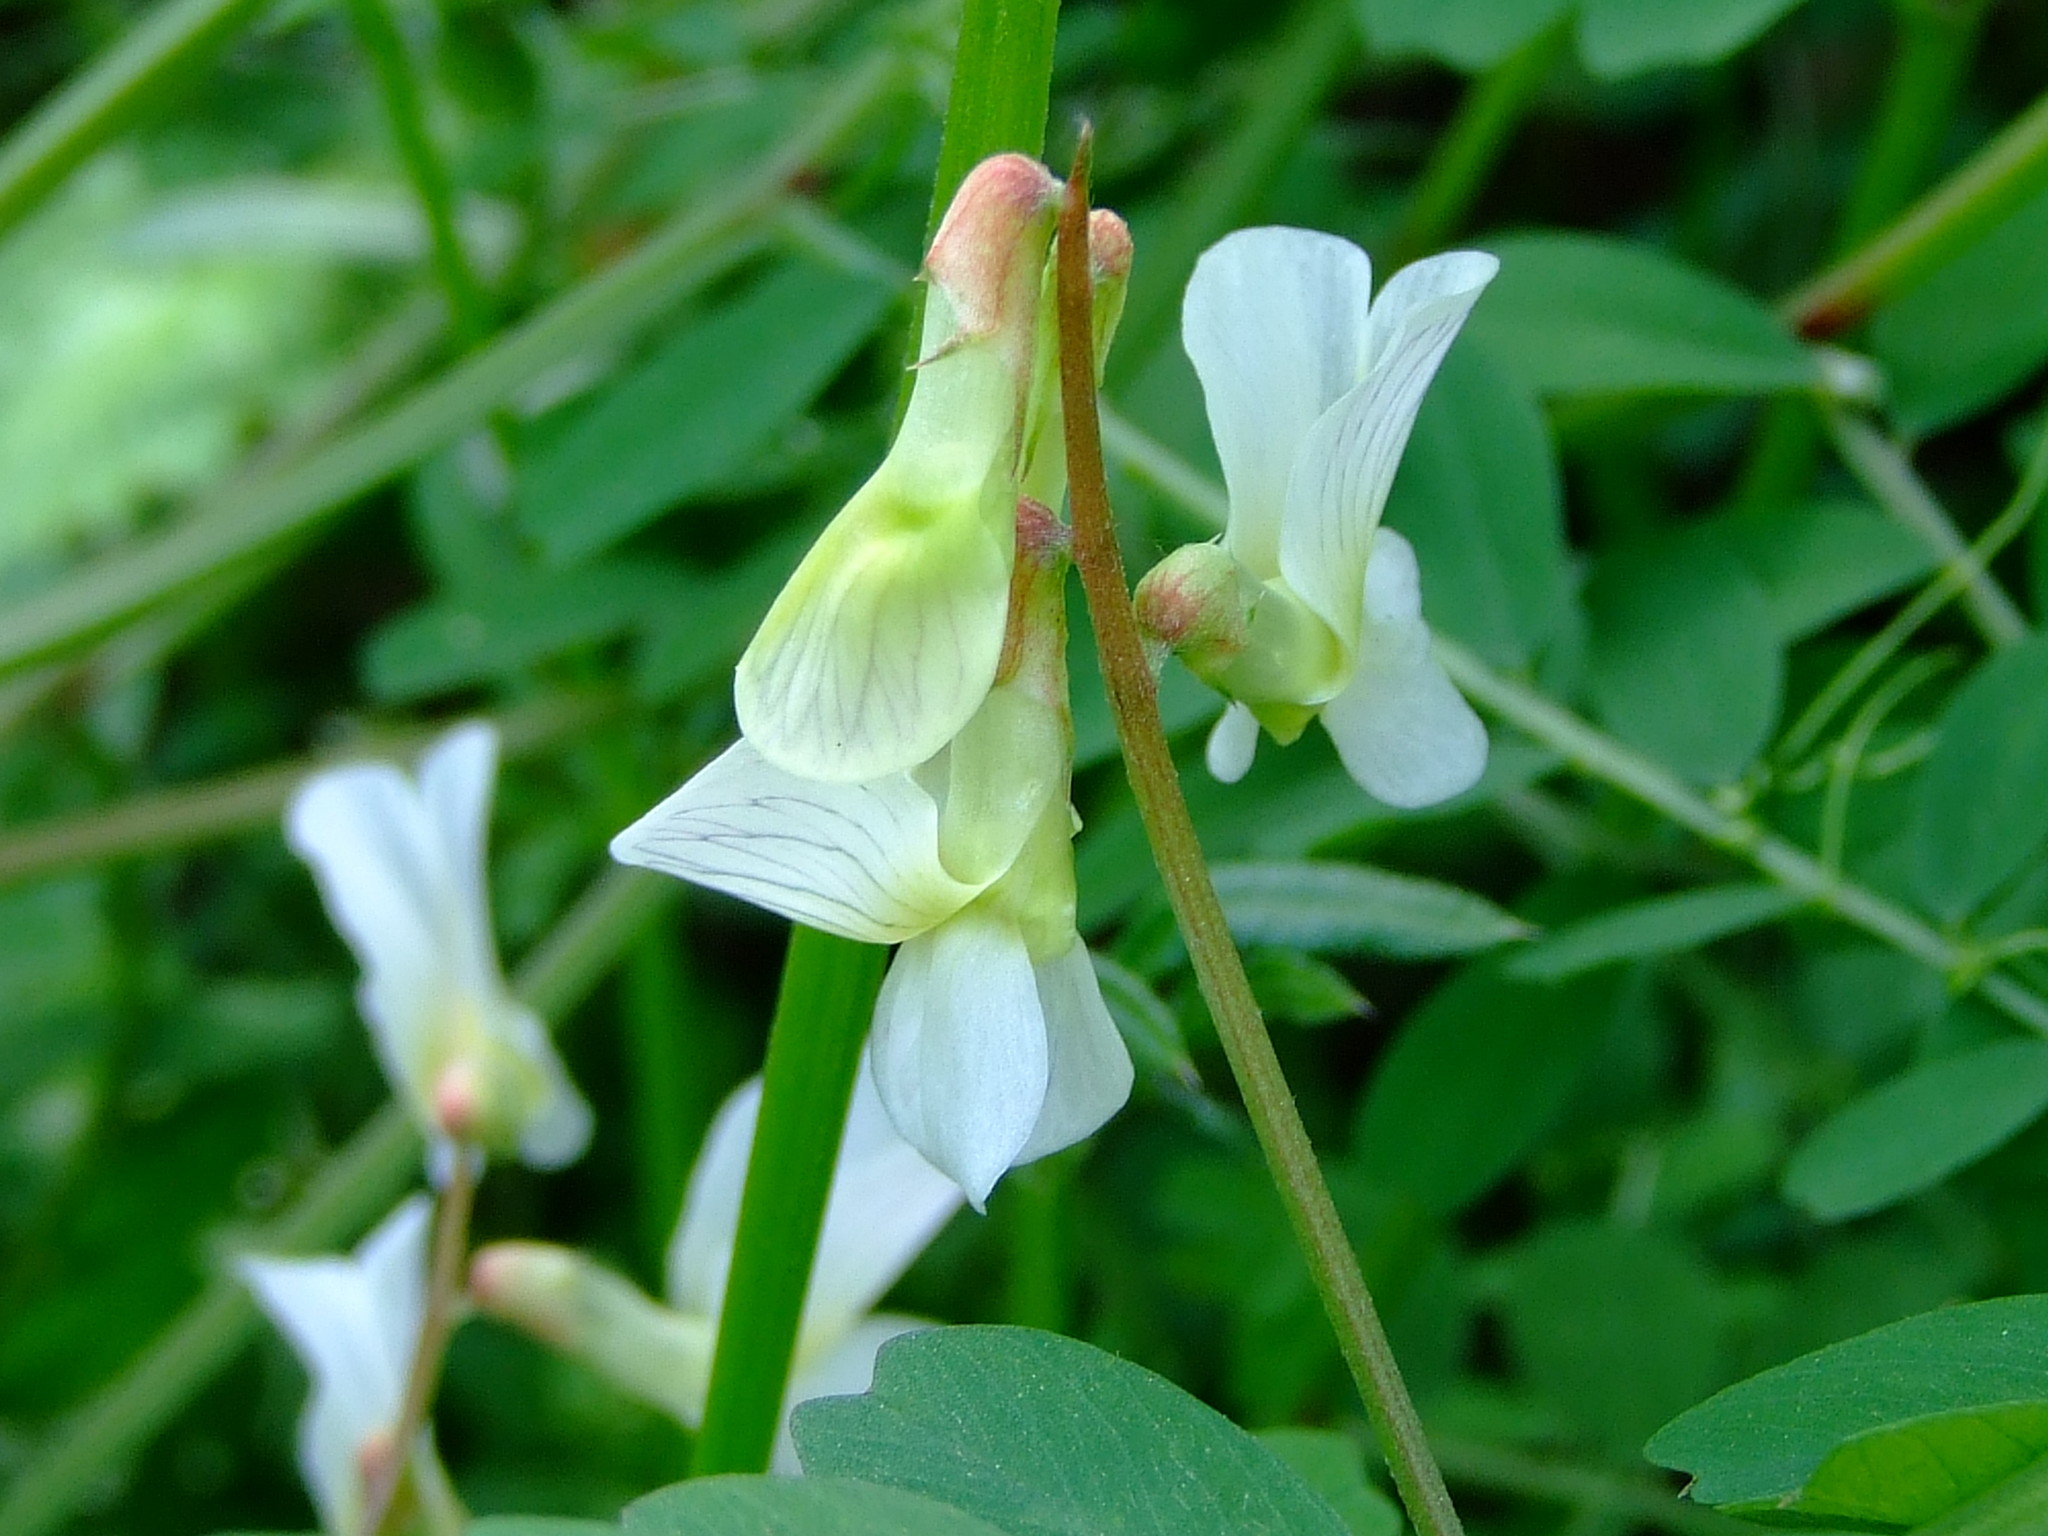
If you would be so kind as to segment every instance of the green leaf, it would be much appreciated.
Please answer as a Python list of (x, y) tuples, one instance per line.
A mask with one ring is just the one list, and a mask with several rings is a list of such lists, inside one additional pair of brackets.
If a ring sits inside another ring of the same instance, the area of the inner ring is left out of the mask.
[(603, 642), (640, 627), (652, 614), (662, 610), (694, 611), (703, 584), (672, 563), (639, 560), (598, 563), (563, 572), (532, 571), (474, 592), (436, 598), (403, 613), (378, 630), (364, 652), (364, 681), (372, 695), (389, 702), (412, 700), (504, 676), (565, 652)]
[(1469, 340), (1448, 354), (1417, 419), (1387, 506), (1386, 521), (1414, 543), (1423, 572), (1425, 613), (1432, 626), (1470, 646), (1498, 667), (1526, 668), (1557, 631), (1571, 601), (1559, 474), (1546, 424), (1537, 405), (1482, 348)]
[(1802, 0), (1583, 0), (1578, 33), (1581, 56), (1592, 74), (1613, 79), (1656, 68), (1713, 63), (1734, 54), (1792, 9)]
[(1352, 1536), (1400, 1536), (1403, 1528), (1401, 1509), (1367, 1479), (1361, 1445), (1351, 1436), (1336, 1430), (1284, 1427), (1258, 1431), (1257, 1438), (1297, 1472), (1341, 1518)]
[(1866, 503), (1838, 500), (1783, 506), (1767, 505), (1744, 509), (1722, 522), (1733, 549), (1762, 583), (1778, 637), (1787, 644), (1815, 635), (1836, 621), (1900, 590), (1932, 572), (1939, 562), (1927, 545), (1894, 520)]
[(1855, 1099), (1812, 1132), (1791, 1158), (1784, 1179), (1785, 1197), (1822, 1220), (1837, 1221), (1873, 1212), (1931, 1186), (1996, 1149), (2048, 1110), (2048, 1042), (2010, 1039), (1919, 1066)]
[(1430, 995), (1409, 1017), (1380, 1065), (1359, 1109), (1354, 1143), (1359, 1160), (1375, 1177), (1405, 1189), (1435, 1213), (1452, 1214), (1479, 1197), (1522, 1161), (1549, 1129), (1580, 1082), (1613, 1023), (1617, 990), (1612, 977), (1595, 975), (1557, 986), (1517, 984), (1490, 964), (1470, 968)]
[(1261, 1010), (1268, 1019), (1306, 1026), (1316, 1026), (1361, 1017), (1370, 1010), (1367, 1000), (1341, 972), (1309, 955), (1289, 948), (1261, 947), (1244, 956), (1247, 975)]
[(470, 1521), (465, 1528), (464, 1536), (616, 1536), (617, 1526), (604, 1522), (545, 1516), (489, 1516)]
[(2048, 635), (2036, 635), (1989, 658), (1956, 690), (1939, 724), (1939, 739), (1921, 775), (1913, 835), (1914, 876), (1919, 893), (1936, 915), (1953, 923), (1965, 917), (2030, 860), (2048, 839), (2048, 708)]
[(724, 1476), (695, 1479), (651, 1494), (628, 1506), (620, 1518), (625, 1536), (999, 1536), (999, 1528), (957, 1508), (896, 1488), (818, 1477)]
[(630, 370), (550, 424), (526, 461), (518, 505), (520, 521), (554, 564), (566, 564), (631, 534), (669, 508), (712, 489), (772, 444), (777, 434), (810, 405), (874, 330), (901, 292), (879, 276), (797, 259), (777, 268), (731, 301), (710, 307)]
[(1725, 1379), (1718, 1291), (1709, 1273), (1686, 1245), (1662, 1232), (1602, 1224), (1565, 1224), (1552, 1227), (1507, 1258), (1503, 1271), (1503, 1314), (1509, 1347), (1528, 1383), (1552, 1409), (1599, 1446), (1626, 1455), (1673, 1413)]
[(2021, 205), (1977, 242), (1877, 313), (1870, 330), (1872, 350), (1886, 372), (1897, 422), (1910, 434), (1928, 434), (1968, 418), (2019, 386), (2048, 360), (2048, 308), (2039, 299), (2048, 288), (2048, 190)]
[(1586, 595), (1591, 624), (1587, 685), (1596, 714), (1618, 735), (1695, 784), (1718, 785), (1737, 779), (1766, 745), (1778, 717), (1785, 663), (1764, 590), (1715, 530), (1709, 527), (1622, 549), (1601, 562)]
[(883, 1347), (871, 1391), (861, 1397), (814, 1399), (795, 1414), (794, 1433), (807, 1476), (852, 1477), (924, 1493), (971, 1512), (1013, 1536), (1259, 1536), (1345, 1536), (1345, 1525), (1300, 1476), (1257, 1440), (1161, 1377), (1073, 1339), (1025, 1329), (975, 1326), (945, 1328), (904, 1336)]
[(1515, 955), (1506, 967), (1508, 975), (1523, 980), (1556, 980), (1605, 965), (1702, 946), (1775, 919), (1801, 904), (1801, 897), (1771, 884), (1736, 884), (1693, 890), (1622, 906), (1554, 930)]
[(1428, 959), (1479, 952), (1529, 935), (1530, 926), (1482, 897), (1446, 884), (1337, 861), (1219, 863), (1213, 870), (1215, 886), (1232, 931), (1242, 945), (1277, 945), (1312, 951), (1373, 954), (1402, 959)]
[(1112, 959), (1098, 953), (1090, 953), (1106, 1006), (1138, 1068), (1148, 1076), (1171, 1078), (1189, 1087), (1198, 1085), (1200, 1079), (1190, 1055), (1177, 1015), (1144, 979)]
[(1914, 1528), (1932, 1521), (2016, 1475), (2048, 1451), (2048, 1403), (2025, 1404), (1933, 1415), (1851, 1437), (1829, 1454), (1795, 1500), (1781, 1507), (1817, 1520)]
[(1769, 1507), (1798, 1494), (1832, 1451), (1852, 1437), (1934, 1415), (2048, 1402), (2048, 1296), (2020, 1296), (1953, 1307), (1917, 1316), (1806, 1355), (1729, 1388), (1674, 1419), (1651, 1439), (1644, 1453), (1654, 1462), (1692, 1475), (1691, 1498), (1707, 1505)]
[(1498, 62), (1529, 42), (1565, 12), (1571, 0), (1355, 0), (1368, 47), (1379, 56), (1422, 54), (1472, 72)]
[(1501, 271), (1469, 323), (1527, 388), (1544, 397), (1641, 392), (1729, 394), (1759, 394), (1810, 388), (1815, 382), (1814, 367), (1805, 352), (1763, 304), (1718, 279), (1655, 251), (1606, 237), (1539, 232), (1486, 242), (1501, 261)]

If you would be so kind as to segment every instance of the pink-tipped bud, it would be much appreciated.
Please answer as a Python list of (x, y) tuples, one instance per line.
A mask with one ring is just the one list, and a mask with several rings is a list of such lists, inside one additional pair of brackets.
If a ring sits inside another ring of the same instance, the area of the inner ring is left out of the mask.
[(1182, 656), (1199, 674), (1222, 664), (1243, 650), (1248, 640), (1250, 614), (1259, 593), (1256, 585), (1229, 552), (1217, 543), (1187, 545), (1169, 554), (1138, 583), (1134, 600), (1140, 627), (1153, 644)]
[(573, 1252), (548, 1244), (511, 1240), (485, 1246), (472, 1259), (468, 1280), (468, 1294), (482, 1311), (509, 1322), (558, 1347), (573, 1348), (577, 1342), (579, 1313), (578, 1296), (583, 1261)]
[(1046, 249), (1062, 186), (1041, 163), (1013, 152), (981, 161), (962, 182), (936, 233), (924, 266), (927, 278), (945, 293), (961, 335), (987, 335), (1001, 328), (1020, 302), (1027, 308), (1036, 302)]
[(397, 1445), (393, 1429), (386, 1428), (375, 1431), (362, 1441), (356, 1451), (356, 1467), (361, 1486), (367, 1492), (379, 1492), (388, 1487), (398, 1474)]
[(486, 1109), (482, 1074), (473, 1060), (463, 1057), (449, 1063), (434, 1081), (431, 1100), (435, 1123), (444, 1134), (456, 1142), (475, 1143), (482, 1139)]
[(1097, 208), (1090, 212), (1088, 229), (1091, 274), (1097, 283), (1127, 280), (1134, 257), (1134, 245), (1128, 225), (1119, 215), (1107, 209)]

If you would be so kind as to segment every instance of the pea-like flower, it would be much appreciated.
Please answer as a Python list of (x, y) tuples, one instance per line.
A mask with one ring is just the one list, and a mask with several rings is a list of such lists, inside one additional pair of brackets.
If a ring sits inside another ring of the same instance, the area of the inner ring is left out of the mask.
[[(483, 1249), (472, 1263), (470, 1291), (483, 1308), (582, 1360), (623, 1389), (697, 1429), (702, 1421), (761, 1091), (758, 1078), (737, 1089), (717, 1114), (689, 1181), (682, 1216), (669, 1249), (666, 1307), (574, 1250), (536, 1243), (500, 1243)], [(870, 1385), (876, 1351), (890, 1338), (926, 1323), (872, 1309), (960, 1206), (960, 1190), (898, 1136), (883, 1109), (863, 1061), (843, 1137), (805, 1303), (776, 1452), (778, 1470), (797, 1470), (787, 1428), (789, 1410), (814, 1396), (859, 1393)]]
[(494, 1152), (515, 1152), (533, 1167), (557, 1168), (579, 1157), (591, 1133), (591, 1111), (568, 1081), (540, 1020), (509, 993), (496, 954), (485, 880), (486, 840), (497, 754), (496, 734), (487, 724), (469, 722), (446, 733), (421, 759), (416, 778), (387, 763), (348, 764), (316, 773), (294, 795), (285, 822), (289, 843), (313, 871), (329, 915), (363, 969), (357, 999), (386, 1075), (428, 1139), (436, 1168), (446, 1168), (456, 1141)]
[(1184, 297), (1183, 343), (1200, 379), (1230, 502), (1222, 545), (1191, 546), (1168, 557), (1139, 584), (1139, 614), (1150, 633), (1233, 701), (1209, 737), (1207, 760), (1216, 777), (1233, 782), (1249, 769), (1261, 727), (1286, 744), (1319, 716), (1351, 777), (1376, 798), (1401, 808), (1427, 805), (1459, 793), (1478, 779), (1487, 756), (1485, 730), (1432, 655), (1413, 547), (1379, 521), (1425, 389), (1498, 263), (1486, 253), (1451, 252), (1404, 267), (1373, 298), (1367, 254), (1338, 237), (1299, 229), (1261, 228), (1234, 232), (1202, 255)]
[(938, 752), (975, 714), (993, 681), (1001, 652), (1026, 432), (1043, 326), (1040, 300), (1060, 185), (1038, 162), (1014, 153), (985, 160), (964, 180), (935, 236), (923, 270), (927, 283), (921, 362), (900, 431), (884, 461), (825, 530), (780, 594), (739, 662), (734, 700), (742, 732), (767, 763), (807, 779), (851, 784), (910, 769)]
[[(311, 1393), (298, 1427), (299, 1465), (327, 1536), (365, 1536), (369, 1480), (390, 1475), (405, 1383), (422, 1323), (430, 1201), (417, 1195), (405, 1201), (361, 1243), (352, 1257), (280, 1258), (245, 1256), (236, 1261), (240, 1278), (301, 1359), (311, 1379)], [(401, 1494), (436, 1512), (429, 1529), (459, 1529), (464, 1520), (426, 1429), (409, 1449)]]
[(1042, 508), (1026, 501), (1019, 509), (1016, 578), (998, 676), (975, 714), (942, 750), (913, 769), (850, 784), (809, 780), (781, 770), (744, 738), (613, 841), (612, 856), (739, 897), (799, 922), (858, 941), (901, 944), (880, 992), (871, 1046), (878, 1096), (902, 1135), (981, 1206), (1003, 1170), (1073, 1143), (1099, 1127), (1128, 1097), (1133, 1072), (1076, 929), (1069, 780), (1073, 745), (1064, 655), (1065, 529)]

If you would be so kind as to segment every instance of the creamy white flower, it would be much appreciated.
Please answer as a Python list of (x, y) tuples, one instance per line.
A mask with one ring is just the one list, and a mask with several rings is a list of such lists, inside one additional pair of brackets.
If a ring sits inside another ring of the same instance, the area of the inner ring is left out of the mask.
[[(417, 1195), (404, 1202), (360, 1244), (353, 1257), (289, 1259), (246, 1256), (236, 1262), (240, 1277), (299, 1357), (311, 1378), (311, 1393), (297, 1430), (300, 1468), (328, 1536), (364, 1536), (366, 1473), (371, 1463), (388, 1457), (423, 1314), (430, 1201)], [(411, 1450), (409, 1487), (414, 1498), (452, 1507), (452, 1493), (425, 1430)]]
[[(1211, 735), (1207, 761), (1217, 777), (1233, 781), (1249, 769), (1261, 724), (1284, 743), (1319, 715), (1351, 776), (1377, 798), (1403, 808), (1433, 803), (1470, 787), (1485, 767), (1486, 733), (1432, 654), (1413, 549), (1379, 519), (1427, 385), (1498, 263), (1486, 253), (1451, 252), (1404, 267), (1372, 299), (1370, 261), (1362, 250), (1335, 236), (1285, 227), (1239, 230), (1203, 254), (1184, 296), (1183, 342), (1198, 374), (1230, 499), (1224, 548), (1246, 577), (1241, 594), (1218, 587), (1209, 555), (1179, 551), (1141, 583), (1141, 607), (1187, 625), (1160, 635), (1234, 702)], [(1210, 601), (1243, 603), (1229, 645), (1215, 645)]]
[(296, 792), (284, 820), (289, 842), (314, 873), (328, 913), (363, 969), (357, 998), (387, 1076), (445, 1167), (455, 1138), (495, 1151), (513, 1150), (534, 1167), (557, 1168), (579, 1156), (590, 1136), (591, 1112), (568, 1081), (539, 1018), (509, 994), (496, 954), (485, 881), (485, 849), (497, 751), (495, 732), (486, 724), (470, 723), (449, 731), (422, 757), (416, 778), (385, 762), (347, 765), (315, 773)]
[[(584, 1360), (622, 1388), (666, 1410), (694, 1430), (702, 1421), (761, 1092), (756, 1078), (735, 1091), (717, 1113), (688, 1184), (684, 1209), (668, 1254), (666, 1307), (572, 1251), (539, 1244), (501, 1243), (478, 1254), (471, 1289), (485, 1308)], [(863, 1392), (871, 1382), (875, 1352), (891, 1337), (928, 1324), (907, 1316), (874, 1313), (873, 1308), (960, 1207), (961, 1191), (898, 1136), (879, 1100), (864, 1059), (851, 1103), (806, 1298), (776, 1449), (777, 1470), (797, 1471), (787, 1420), (795, 1405), (816, 1396)]]

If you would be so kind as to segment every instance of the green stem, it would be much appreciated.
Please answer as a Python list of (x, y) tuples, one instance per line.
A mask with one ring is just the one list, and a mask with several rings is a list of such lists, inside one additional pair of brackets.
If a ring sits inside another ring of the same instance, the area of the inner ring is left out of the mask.
[[(1908, 910), (1828, 869), (1820, 861), (1751, 820), (1716, 809), (1661, 766), (1623, 746), (1533, 690), (1495, 672), (1465, 649), (1439, 636), (1436, 649), (1452, 679), (1464, 693), (1535, 740), (1552, 748), (1580, 772), (1623, 791), (1714, 845), (1738, 857), (1825, 912), (1868, 933), (1950, 977), (1967, 980), (1978, 959), (1975, 949), (1946, 937)], [(1977, 982), (1984, 998), (2021, 1024), (2048, 1034), (2048, 1002), (2010, 977), (1992, 972)]]
[(1968, 246), (2048, 183), (2048, 94), (2044, 94), (1957, 172), (1925, 196), (1881, 234), (1783, 300), (1779, 312), (1798, 331), (1812, 338), (1833, 335), (1853, 327), (1882, 303)]
[(1952, 561), (1871, 638), (1864, 643), (1818, 693), (1787, 732), (1777, 751), (1781, 759), (1796, 760), (1813, 746), (1846, 703), (1927, 623), (1989, 566), (1990, 562), (2028, 526), (2048, 492), (2048, 434), (2043, 434), (2008, 505), (1958, 560)]
[(1904, 208), (1921, 185), (1953, 122), (1955, 103), (1966, 74), (1987, 0), (1896, 0), (1898, 31), (1896, 52), (1887, 75), (1884, 96), (1838, 232), (1837, 250), (1846, 252), (1869, 239)]
[(1247, 218), (1315, 118), (1355, 52), (1355, 25), (1348, 6), (1329, 0), (1305, 0), (1270, 52), (1248, 77), (1229, 135), (1176, 186), (1158, 229), (1139, 228), (1143, 259), (1137, 263), (1109, 365), (1112, 381), (1127, 382), (1141, 372), (1177, 324), (1182, 292), (1200, 252)]
[[(798, 927), (792, 934), (764, 1075), (764, 1086), (706, 1408), (692, 1473), (761, 1472), (768, 1467), (800, 1322), (801, 1308), (863, 1038), (883, 970), (883, 951)], [(966, 0), (935, 181), (933, 227), (969, 169), (990, 155), (1010, 151), (1041, 153), (1047, 114), (1057, 0)]]
[[(14, 1477), (0, 1506), (0, 1536), (49, 1536), (94, 1498), (112, 1471), (130, 1461), (239, 1356), (260, 1331), (261, 1318), (242, 1284), (219, 1272), (199, 1294), (120, 1375), (55, 1427)], [(288, 1211), (246, 1239), (249, 1250), (280, 1253), (320, 1251), (351, 1242), (385, 1212), (419, 1173), (420, 1141), (406, 1112), (389, 1103), (327, 1160)], [(514, 993), (545, 1018), (563, 1017), (593, 989), (630, 943), (675, 895), (671, 883), (636, 871), (614, 869), (599, 878), (534, 950), (513, 978)]]
[(1984, 567), (1974, 560), (1968, 541), (1916, 472), (1904, 451), (1874, 425), (1835, 406), (1823, 406), (1821, 417), (1842, 459), (1866, 490), (1894, 517), (1944, 561), (1945, 570), (1966, 577), (1962, 590), (1965, 605), (1975, 626), (1990, 644), (2002, 647), (2018, 642), (2029, 633), (2025, 617)]
[[(1750, 820), (1715, 808), (1662, 766), (1622, 745), (1529, 687), (1497, 673), (1461, 647), (1439, 635), (1435, 648), (1451, 677), (1464, 692), (1587, 775), (1624, 792), (1712, 844), (1743, 859), (1825, 911), (1955, 979), (1974, 982), (1986, 1000), (2026, 1027), (2048, 1034), (2048, 1000), (2010, 976), (1992, 972), (1978, 976), (1983, 959), (1972, 945), (1950, 940), (1915, 915), (1826, 868), (1822, 863)], [(2048, 442), (2043, 443), (2000, 523), (2021, 521), (2048, 490)], [(1174, 481), (1193, 480), (1206, 489), (1184, 505), (1219, 528), (1226, 502), (1221, 491), (1182, 465)], [(1146, 457), (1156, 465), (1172, 459), (1171, 451), (1153, 441)]]
[(1465, 225), (1477, 200), (1568, 41), (1570, 28), (1562, 24), (1544, 31), (1470, 83), (1415, 185), (1390, 246), (1395, 266), (1436, 249)]
[(433, 1245), (420, 1328), (392, 1436), (390, 1463), (372, 1473), (365, 1503), (364, 1529), (372, 1536), (384, 1536), (422, 1428), (427, 1426), (449, 1342), (460, 1315), (476, 1187), (481, 1174), (481, 1158), (465, 1145), (456, 1144), (448, 1181), (435, 1204)]
[(899, 85), (902, 71), (892, 57), (877, 56), (857, 67), (807, 113), (797, 131), (718, 195), (680, 216), (625, 257), (341, 438), (230, 491), (161, 535), (126, 547), (59, 585), (0, 613), (0, 678), (92, 641), (208, 575), (303, 534), (354, 499), (474, 425), (544, 371), (647, 320), (682, 293), (714, 279), (770, 237), (766, 226), (792, 178), (840, 145)]
[(800, 927), (793, 928), (763, 1074), (763, 1090), (749, 1162), (701, 1435), (693, 1459), (692, 1476), (764, 1472), (770, 1462), (841, 1135), (885, 962), (885, 950)]
[(1007, 1178), (997, 1197), (1005, 1253), (1004, 1318), (1013, 1324), (1064, 1333), (1069, 1327), (1066, 1275), (1065, 1211), (1074, 1162), (1055, 1156), (1017, 1170)]
[(1422, 1536), (1456, 1536), (1462, 1530), (1281, 1068), (1207, 869), (1160, 719), (1157, 690), (1132, 605), (1108, 496), (1097, 416), (1087, 232), (1089, 135), (1084, 129), (1062, 212), (1057, 253), (1060, 381), (1074, 527), (1074, 550), (1128, 779), (1196, 975), (1288, 1216), (1413, 1524)]
[[(0, 835), (0, 887), (117, 859), (165, 855), (276, 822), (302, 779), (323, 766), (368, 755), (404, 755), (425, 746), (439, 727), (372, 727), (342, 748), (290, 762), (235, 773), (203, 783), (146, 793)], [(508, 760), (524, 756), (559, 741), (609, 715), (616, 706), (607, 699), (585, 696), (542, 698), (495, 718), (503, 751)]]
[(484, 340), (491, 326), (490, 302), (471, 265), (457, 228), (453, 182), (429, 131), (413, 61), (385, 0), (346, 0), (351, 24), (370, 62), (397, 149), (426, 221), (433, 271), (449, 303), (456, 339), (464, 351)]
[(226, 46), (263, 0), (167, 0), (125, 31), (119, 40), (21, 122), (0, 146), (0, 235), (14, 226), (71, 171), (130, 124), (154, 101)]

